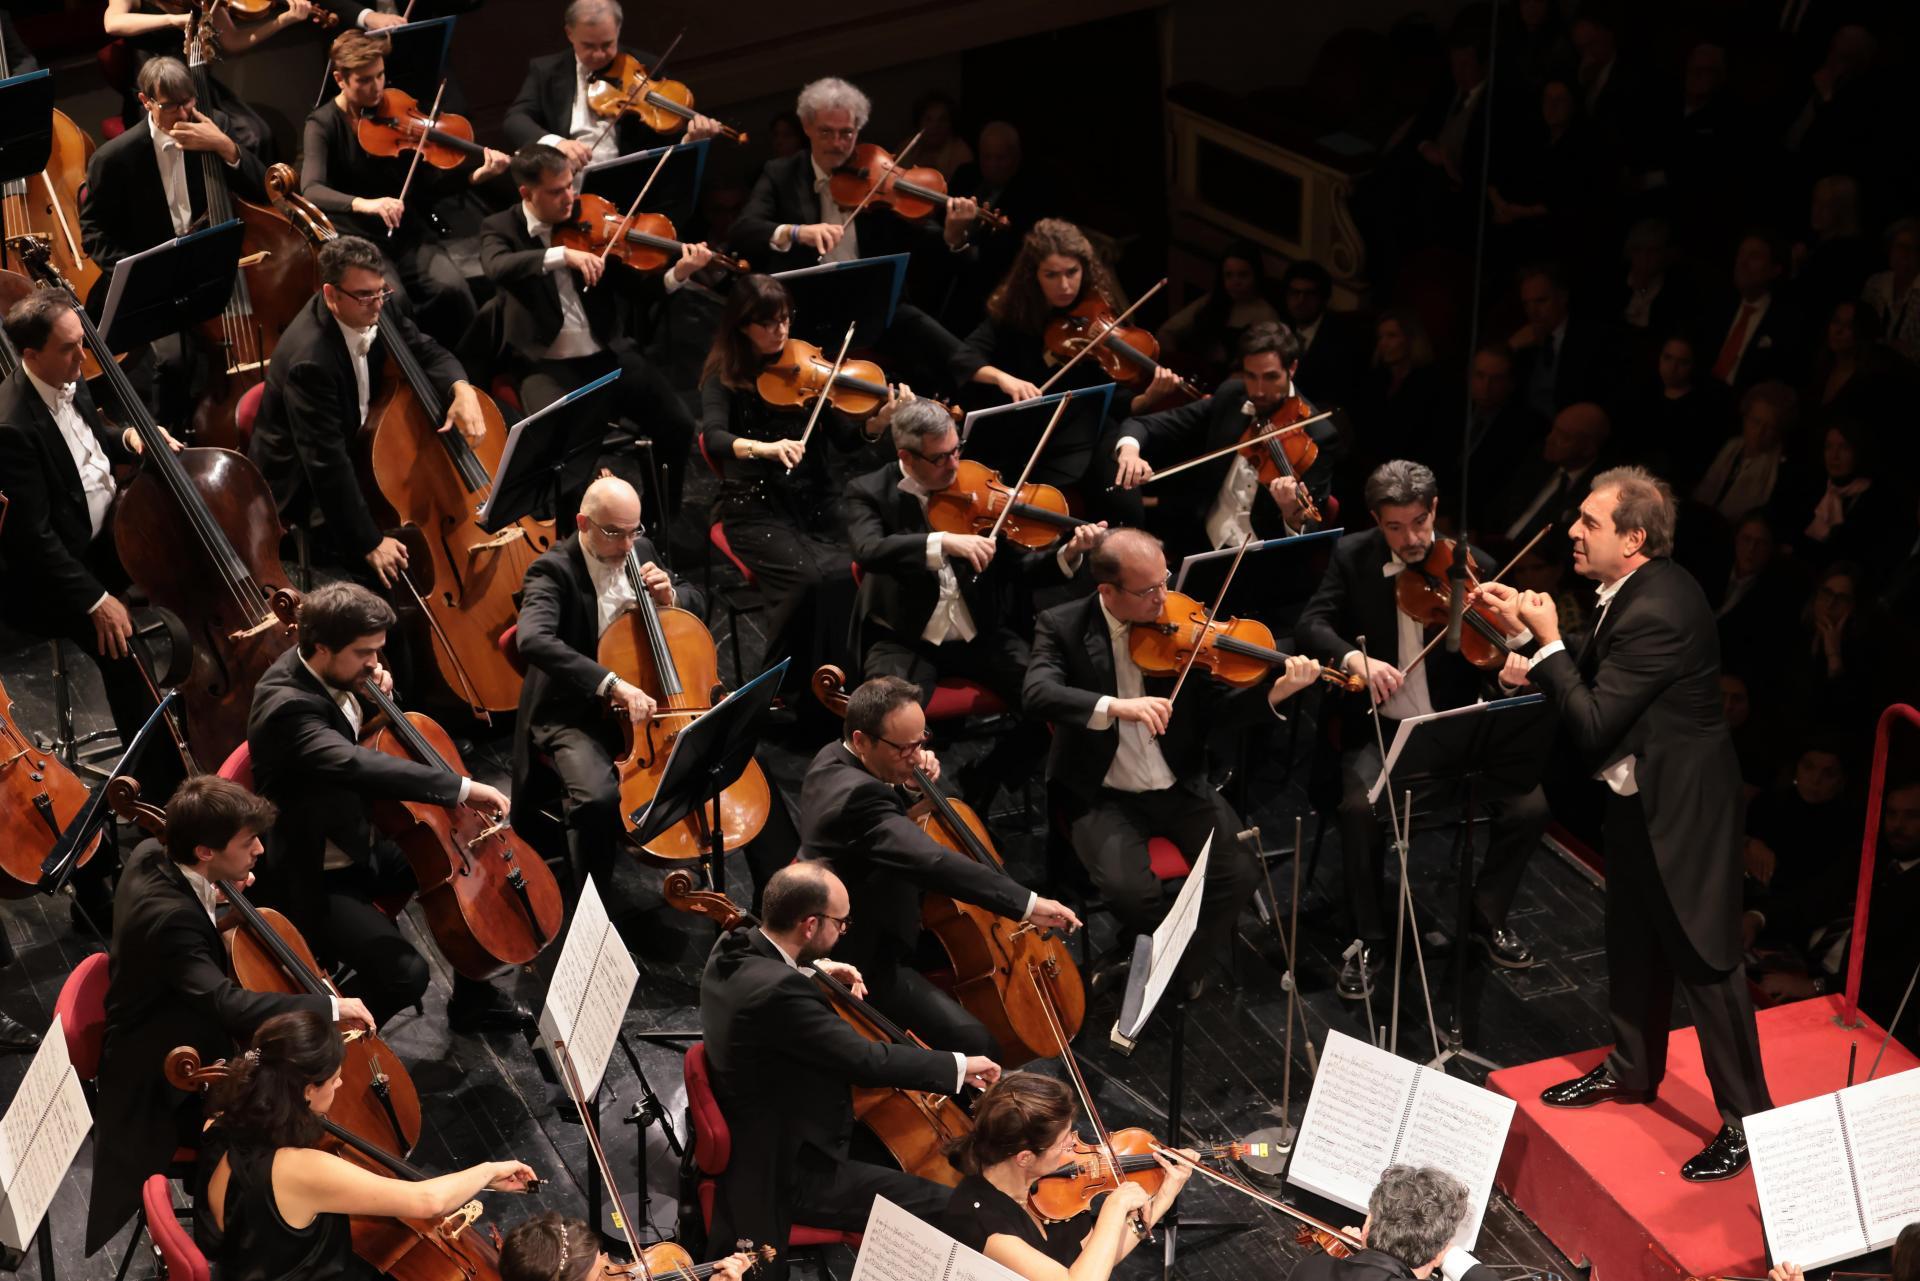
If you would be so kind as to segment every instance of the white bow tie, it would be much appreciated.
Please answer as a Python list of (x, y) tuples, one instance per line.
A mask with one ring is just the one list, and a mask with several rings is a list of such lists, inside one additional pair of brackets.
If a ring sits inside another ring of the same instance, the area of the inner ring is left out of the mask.
[(1394, 578), (1406, 570), (1407, 565), (1396, 557), (1382, 566), (1382, 578)]
[(77, 384), (69, 384), (57, 390), (56, 399), (59, 406), (64, 407), (71, 407), (75, 402), (77, 391)]

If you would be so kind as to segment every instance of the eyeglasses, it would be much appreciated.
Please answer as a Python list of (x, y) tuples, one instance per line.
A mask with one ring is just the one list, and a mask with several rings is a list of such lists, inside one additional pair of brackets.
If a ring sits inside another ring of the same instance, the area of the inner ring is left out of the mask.
[(950, 449), (932, 454), (917, 451), (913, 451), (918, 457), (929, 465), (938, 466), (958, 458), (965, 447), (961, 444), (957, 444)]
[(830, 128), (823, 125), (813, 127), (812, 131), (815, 136), (824, 140), (851, 140), (857, 137), (859, 130), (855, 128)]
[(1118, 591), (1144, 599), (1165, 595), (1170, 588), (1172, 575), (1168, 573), (1160, 581), (1138, 589), (1123, 588), (1116, 583), (1114, 585)]
[(613, 542), (631, 541), (637, 538), (642, 531), (642, 527), (625, 527), (601, 525), (595, 523), (594, 528), (605, 538)]
[(921, 749), (929, 747), (933, 740), (929, 733), (907, 743), (898, 743), (879, 735), (875, 736), (878, 741), (892, 748), (904, 757), (908, 756)]
[(851, 926), (851, 915), (841, 916), (835, 916), (825, 913), (817, 914), (820, 919), (833, 922), (838, 926), (842, 933), (849, 931)]
[(337, 292), (362, 304), (370, 306), (382, 304), (394, 295), (395, 291), (389, 288), (359, 291), (345, 289), (338, 286), (332, 286)]

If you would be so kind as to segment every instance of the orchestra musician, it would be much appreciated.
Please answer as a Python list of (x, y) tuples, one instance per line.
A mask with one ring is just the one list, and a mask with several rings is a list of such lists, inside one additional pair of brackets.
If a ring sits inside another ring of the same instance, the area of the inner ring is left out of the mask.
[(1742, 795), (1740, 766), (1723, 716), (1717, 636), (1711, 608), (1697, 582), (1672, 559), (1677, 504), (1669, 486), (1638, 467), (1621, 467), (1597, 475), (1569, 532), (1575, 572), (1600, 584), (1592, 631), (1568, 644), (1549, 596), (1486, 583), (1477, 595), (1538, 639), (1529, 676), (1558, 710), (1561, 737), (1608, 788), (1604, 830), (1607, 876), (1606, 946), (1614, 1048), (1606, 1060), (1582, 1077), (1547, 1088), (1541, 1099), (1559, 1108), (1653, 1100), (1664, 1075), (1673, 987), (1679, 984), (1694, 1018), (1706, 1071), (1723, 1125), (1705, 1148), (1682, 1165), (1682, 1178), (1698, 1182), (1734, 1177), (1749, 1161), (1743, 1118), (1772, 1108), (1741, 955)]
[(482, 1191), (525, 1192), (539, 1182), (532, 1168), (519, 1160), (486, 1161), (437, 1177), (414, 1180), (387, 1176), (318, 1146), (325, 1133), (321, 1126), (341, 1086), (345, 1046), (337, 1029), (312, 1011), (296, 1011), (271, 1017), (258, 1028), (246, 1053), (233, 1059), (229, 1076), (214, 1087), (209, 1107), (216, 1117), (200, 1138), (194, 1221), (196, 1242), (226, 1281), (325, 1281), (386, 1275), (355, 1255), (349, 1216), (439, 1219), (453, 1213)]
[(847, 888), (825, 864), (801, 861), (779, 870), (764, 888), (761, 925), (725, 932), (714, 945), (700, 983), (701, 1027), (715, 1095), (733, 1136), (732, 1154), (719, 1185), (708, 1234), (710, 1240), (786, 1241), (792, 1223), (858, 1231), (865, 1227), (876, 1194), (932, 1222), (946, 1204), (949, 1191), (937, 1183), (848, 1156), (853, 1118), (850, 1086), (887, 1086), (956, 1096), (967, 1084), (985, 1088), (1000, 1077), (1000, 1068), (992, 1058), (866, 1039), (835, 1013), (826, 995), (807, 975), (808, 967), (827, 972), (861, 996), (862, 971), (826, 957), (851, 928), (853, 911)]
[[(518, 1224), (508, 1233), (500, 1250), (500, 1281), (593, 1281), (618, 1275), (623, 1267), (601, 1248), (601, 1236), (585, 1220), (549, 1211)], [(717, 1278), (721, 1281), (742, 1281), (754, 1264), (752, 1254), (736, 1253), (714, 1261), (709, 1272), (703, 1267), (692, 1276)]]
[(409, 566), (407, 548), (399, 539), (383, 534), (368, 505), (355, 460), (361, 426), (388, 379), (400, 376), (386, 356), (388, 343), (397, 337), (414, 355), (449, 407), (446, 425), (475, 441), (485, 432), (480, 401), (460, 364), (438, 343), (420, 331), (401, 310), (383, 311), (390, 294), (378, 248), (360, 237), (344, 236), (324, 244), (317, 258), (322, 288), (281, 336), (270, 363), (248, 453), (272, 489), (284, 524), (309, 531), (311, 563), (337, 568), (361, 581), (391, 588)]
[(681, 132), (670, 138), (655, 133), (633, 111), (623, 111), (611, 125), (589, 107), (589, 89), (623, 52), (651, 70), (659, 59), (653, 53), (622, 49), (620, 41), (625, 12), (618, 0), (569, 0), (562, 20), (569, 51), (532, 58), (525, 80), (509, 110), (502, 128), (509, 143), (518, 150), (538, 141), (558, 149), (575, 172), (591, 164), (672, 142), (692, 143), (720, 134), (720, 124), (697, 112)]
[(235, 983), (216, 917), (221, 901), (218, 883), (248, 884), (265, 835), (276, 821), (275, 806), (236, 783), (213, 775), (197, 775), (182, 783), (167, 803), (166, 837), (143, 841), (128, 860), (117, 889), (96, 1107), (99, 1132), (115, 1141), (96, 1145), (86, 1247), (90, 1254), (111, 1238), (138, 1208), (141, 1184), (148, 1175), (165, 1170), (176, 1148), (198, 1146), (201, 1117), (199, 1097), (169, 1087), (162, 1070), (165, 1057), (176, 1046), (191, 1045), (210, 1063), (247, 1043), (260, 1023), (275, 1015), (298, 1012), (371, 1030), (376, 1026), (369, 1008), (357, 998), (249, 991)]
[(332, 11), (342, 20), (363, 31), (375, 32), (406, 24), (409, 19), (401, 14), (401, 10), (416, 11), (419, 20), (440, 16), (437, 10), (445, 6), (430, 3), (424, 6), (396, 2), (396, 0), (374, 0), (374, 4), (364, 4), (359, 0), (316, 0), (321, 6)]
[[(535, 142), (516, 151), (509, 168), (521, 202), (484, 219), (481, 236), (481, 264), (503, 300), (502, 337), (524, 410), (531, 414), (603, 374), (619, 369), (621, 376), (607, 392), (617, 412), (646, 430), (667, 479), (662, 521), (677, 511), (695, 425), (680, 395), (639, 351), (635, 339), (639, 320), (658, 301), (677, 290), (713, 256), (705, 244), (685, 244), (678, 261), (658, 275), (636, 271), (616, 255), (602, 255), (554, 243), (555, 229), (570, 221), (575, 201), (568, 159), (553, 146)], [(596, 398), (573, 415), (575, 425), (565, 441), (556, 519), (563, 526), (569, 522), (601, 456), (595, 447), (619, 448), (620, 440), (601, 441), (602, 398)]]
[(1163, 889), (1149, 866), (1148, 840), (1155, 835), (1172, 840), (1191, 861), (1213, 840), (1194, 944), (1181, 965), (1188, 995), (1195, 1000), (1212, 985), (1214, 964), (1225, 962), (1238, 918), (1256, 890), (1259, 868), (1240, 835), (1245, 826), (1206, 778), (1206, 739), (1214, 731), (1280, 717), (1279, 704), (1318, 681), (1318, 664), (1295, 654), (1271, 683), (1231, 693), (1200, 672), (1183, 685), (1180, 705), (1171, 702), (1172, 679), (1144, 676), (1129, 650), (1130, 625), (1159, 619), (1170, 577), (1159, 540), (1142, 530), (1122, 528), (1105, 533), (1088, 555), (1096, 593), (1040, 613), (1024, 688), (1026, 714), (1051, 723), (1053, 733), (1047, 773), (1050, 803), (1057, 806), (1074, 851), (1122, 926), (1122, 942), (1096, 962), (1090, 980), (1096, 991), (1111, 984), (1130, 961), (1133, 935), (1153, 932), (1162, 917)]
[[(1238, 341), (1238, 377), (1227, 379), (1211, 396), (1180, 407), (1127, 419), (1115, 444), (1117, 484), (1131, 489), (1148, 481), (1156, 470), (1229, 446), (1297, 396), (1294, 379), (1300, 360), (1300, 342), (1289, 328), (1273, 321), (1250, 324)], [(1174, 484), (1155, 487), (1159, 501), (1148, 517), (1177, 558), (1205, 550), (1237, 548), (1250, 532), (1264, 539), (1300, 533), (1317, 526), (1306, 518), (1302, 490), (1323, 507), (1331, 486), (1337, 429), (1327, 418), (1304, 429), (1320, 450), (1314, 464), (1299, 478), (1281, 474), (1263, 488), (1271, 503), (1261, 503), (1257, 464), (1240, 454), (1228, 454), (1182, 474)]]
[[(1401, 720), (1474, 703), (1484, 695), (1500, 696), (1493, 680), (1458, 654), (1436, 645), (1418, 665), (1408, 669), (1429, 638), (1423, 625), (1397, 606), (1397, 575), (1425, 562), (1433, 547), (1439, 485), (1429, 467), (1395, 459), (1378, 466), (1368, 478), (1364, 493), (1376, 527), (1340, 539), (1318, 588), (1300, 616), (1295, 634), (1302, 650), (1326, 664), (1366, 678), (1385, 739), (1391, 740)], [(1384, 835), (1368, 793), (1383, 768), (1376, 736), (1356, 698), (1347, 708), (1340, 762), (1341, 797), (1339, 815), (1348, 908), (1365, 951), (1345, 960), (1338, 982), (1339, 995), (1363, 1000), (1385, 963), (1388, 930), (1382, 912), (1385, 858)], [(1473, 938), (1502, 968), (1528, 968), (1535, 962), (1530, 948), (1506, 923), (1530, 854), (1537, 848), (1550, 814), (1539, 786), (1515, 795), (1488, 779), (1479, 798), (1492, 826), (1488, 848), (1475, 888)], [(1525, 683), (1525, 661), (1511, 654), (1498, 678), (1509, 690)], [(1494, 568), (1476, 548), (1472, 553), (1483, 577), (1492, 575)], [(1371, 648), (1364, 655), (1356, 638), (1365, 636)]]
[(379, 244), (396, 270), (399, 281), (417, 308), (421, 326), (445, 344), (458, 343), (478, 311), (465, 276), (435, 229), (429, 212), (440, 199), (504, 174), (510, 160), (505, 153), (485, 147), (483, 161), (446, 170), (422, 162), (415, 170), (410, 150), (391, 157), (375, 156), (364, 150), (355, 131), (359, 116), (379, 106), (386, 88), (386, 57), (390, 50), (387, 38), (350, 30), (335, 38), (330, 49), (332, 75), (339, 92), (308, 115), (305, 123), (300, 192), (345, 231)]
[[(138, 126), (143, 109), (135, 91), (145, 62), (156, 57), (182, 58), (196, 5), (172, 0), (107, 0), (102, 18), (105, 34), (123, 43), (131, 57), (134, 80), (125, 89), (122, 118), (129, 131)], [(204, 18), (222, 55), (236, 56), (289, 29), (302, 25), (311, 17), (313, 0), (285, 0), (284, 9), (261, 21), (237, 22), (223, 5), (206, 5)], [(227, 119), (225, 127), (236, 143), (263, 162), (272, 161), (277, 150), (269, 122), (208, 71), (203, 73), (205, 107), (220, 111)]]
[(1292, 1275), (1300, 1281), (1425, 1281), (1442, 1275), (1464, 1281), (1495, 1281), (1499, 1274), (1452, 1242), (1471, 1209), (1471, 1193), (1459, 1179), (1438, 1168), (1395, 1165), (1381, 1171), (1378, 1183), (1369, 1195), (1366, 1220), (1356, 1232), (1363, 1247), (1342, 1258), (1329, 1251), (1311, 1251), (1296, 1264)]
[[(1073, 1160), (1076, 1141), (1073, 1090), (1063, 1081), (1022, 1070), (1003, 1075), (973, 1106), (973, 1128), (948, 1155), (964, 1177), (954, 1188), (938, 1225), (962, 1244), (1031, 1281), (1107, 1281), (1117, 1264), (1145, 1239), (1134, 1212), (1149, 1231), (1169, 1211), (1191, 1175), (1191, 1167), (1154, 1154), (1163, 1177), (1159, 1190), (1150, 1193), (1141, 1183), (1124, 1180), (1106, 1196), (1097, 1213), (1086, 1212), (1062, 1222), (1047, 1223), (1029, 1205), (1039, 1180)], [(1198, 1152), (1183, 1150), (1196, 1160)]]
[[(354, 689), (369, 679), (391, 694), (391, 679), (378, 657), (396, 618), (390, 605), (357, 583), (333, 582), (313, 589), (299, 603), (299, 644), (276, 658), (255, 687), (247, 730), (256, 790), (279, 807), (268, 856), (260, 871), (260, 900), (285, 911), (321, 958), (352, 971), (342, 988), (361, 996), (380, 1022), (422, 999), (431, 978), (427, 964), (375, 900), (413, 889), (412, 874), (398, 848), (376, 832), (369, 808), (378, 799), (470, 806), (499, 820), (509, 809), (507, 797), (485, 783), (359, 745), (367, 720)], [(456, 1032), (520, 1029), (532, 1017), (489, 984), (456, 973), (447, 1010), (449, 1026)]]
[(937, 783), (941, 764), (927, 745), (926, 724), (916, 686), (893, 676), (868, 680), (852, 692), (847, 705), (844, 738), (821, 748), (808, 767), (799, 803), (804, 858), (826, 864), (845, 883), (863, 926), (858, 932), (846, 932), (838, 953), (861, 970), (872, 1005), (937, 1048), (985, 1056), (998, 1052), (994, 1038), (979, 1021), (912, 967), (911, 959), (922, 930), (920, 904), (925, 893), (937, 893), (984, 907), (1009, 920), (1028, 922), (1041, 929), (1078, 930), (1080, 919), (1062, 903), (1029, 890), (1003, 872), (939, 844), (907, 815), (916, 768)]

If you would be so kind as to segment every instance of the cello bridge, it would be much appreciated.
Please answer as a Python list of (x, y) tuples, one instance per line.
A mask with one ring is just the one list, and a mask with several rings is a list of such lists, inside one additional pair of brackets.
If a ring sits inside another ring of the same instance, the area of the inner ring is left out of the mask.
[(473, 1200), (460, 1207), (440, 1221), (438, 1228), (441, 1235), (450, 1240), (458, 1238), (466, 1229), (479, 1221), (483, 1214), (483, 1208), (477, 1200)]

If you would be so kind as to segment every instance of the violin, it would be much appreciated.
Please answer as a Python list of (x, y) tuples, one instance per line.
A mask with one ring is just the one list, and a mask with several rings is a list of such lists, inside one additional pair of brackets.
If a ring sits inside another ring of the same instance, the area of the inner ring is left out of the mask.
[(1026, 482), (1016, 493), (995, 470), (974, 460), (960, 459), (955, 482), (928, 498), (927, 513), (929, 525), (936, 531), (959, 534), (986, 534), (999, 522), (1002, 512), (1011, 507), (999, 530), (1024, 548), (1043, 549), (1058, 540), (1062, 535), (1089, 522), (1071, 515), (1064, 494), (1053, 486), (1037, 482)]
[[(206, 13), (218, 8), (225, 8), (235, 21), (254, 21), (263, 20), (273, 15), (280, 0), (212, 0), (204, 6)], [(321, 29), (330, 31), (337, 25), (339, 18), (337, 14), (320, 3), (314, 3), (307, 19)]]
[[(891, 1087), (853, 1087), (853, 1115), (880, 1140), (904, 1171), (952, 1188), (962, 1177), (946, 1158), (945, 1151), (972, 1131), (972, 1121), (950, 1096)], [(836, 980), (816, 969), (811, 973), (841, 1018), (869, 1041), (926, 1047), (922, 1040), (897, 1025)], [(684, 869), (667, 873), (661, 894), (670, 907), (712, 920), (723, 930), (759, 925), (758, 919), (720, 892), (695, 890), (692, 874)]]
[[(1059, 1055), (1053, 1023), (1039, 1007), (1034, 987), (1027, 979), (1029, 963), (1043, 967), (1057, 996), (1058, 1023), (1069, 1038), (1078, 1033), (1084, 1017), (1085, 999), (1081, 976), (1064, 941), (1029, 924), (1012, 921), (973, 904), (942, 895), (928, 894), (923, 901), (922, 920), (946, 949), (955, 977), (953, 996), (991, 1032), (1002, 1050), (1001, 1065), (1009, 1069), (1034, 1058)], [(962, 800), (949, 796), (917, 766), (912, 773), (923, 798), (909, 810), (909, 818), (936, 843), (987, 867), (1004, 871), (1004, 864), (981, 817)], [(844, 717), (847, 696), (844, 672), (825, 664), (812, 676), (816, 697)]]
[[(656, 699), (657, 709), (641, 729), (627, 722), (628, 749), (618, 762), (622, 821), (631, 835), (635, 816), (644, 811), (656, 793), (673, 745), (684, 728), (717, 703), (725, 691), (718, 674), (717, 652), (711, 633), (696, 615), (682, 608), (657, 606), (642, 580), (638, 557), (629, 549), (622, 569), (635, 596), (635, 607), (614, 621), (599, 638), (598, 662)], [(772, 798), (758, 761), (749, 761), (746, 771), (723, 791), (718, 808), (728, 844), (738, 848), (758, 835), (768, 818)], [(678, 866), (702, 858), (711, 847), (710, 809), (703, 806), (642, 846), (642, 855), (664, 866)]]
[[(588, 107), (597, 117), (611, 120), (629, 112), (657, 134), (668, 135), (683, 130), (696, 114), (694, 95), (688, 86), (679, 81), (651, 78), (646, 67), (630, 54), (622, 52), (589, 82)], [(716, 121), (721, 135), (736, 143), (748, 141), (748, 133)]]
[[(650, 1281), (657, 1277), (667, 1281), (703, 1281), (713, 1275), (722, 1261), (695, 1263), (687, 1250), (676, 1242), (664, 1241), (642, 1249), (638, 1260), (628, 1266), (611, 1265), (604, 1274), (624, 1276), (633, 1281)], [(756, 1276), (777, 1257), (777, 1250), (771, 1246), (754, 1246), (751, 1241), (742, 1240), (737, 1252), (752, 1255), (752, 1260), (744, 1275)]]
[[(1247, 445), (1240, 454), (1256, 467), (1259, 483), (1266, 488), (1282, 477), (1294, 479), (1299, 485), (1299, 498), (1305, 520), (1317, 523), (1323, 518), (1305, 484), (1304, 476), (1319, 458), (1319, 447), (1303, 426), (1291, 426), (1313, 416), (1314, 410), (1303, 397), (1294, 394), (1263, 419), (1254, 414), (1241, 438)], [(1280, 434), (1254, 444), (1258, 438), (1276, 429), (1283, 429)]]
[(417, 99), (403, 91), (389, 86), (376, 106), (359, 111), (355, 118), (356, 137), (364, 150), (370, 155), (393, 158), (404, 151), (417, 151), (422, 162), (447, 171), (469, 162), (484, 163), (486, 149), (476, 142), (470, 120), (450, 112), (434, 116), (420, 111)]
[[(434, 941), (456, 972), (481, 980), (509, 967), (531, 962), (558, 936), (565, 913), (561, 893), (551, 868), (513, 830), (505, 818), (491, 823), (469, 806), (381, 800), (374, 808), (375, 824), (401, 847), (412, 869)], [(387, 723), (368, 734), (363, 747), (461, 776), (467, 773), (460, 754), (445, 730), (423, 713), (403, 712), (377, 684), (366, 679), (359, 690)]]
[[(1049, 363), (1055, 364), (1075, 359), (1083, 349), (1089, 349), (1092, 357), (1112, 381), (1136, 389), (1148, 385), (1160, 369), (1158, 340), (1146, 329), (1120, 323), (1106, 300), (1092, 293), (1071, 310), (1050, 320), (1042, 336)], [(1177, 403), (1190, 403), (1203, 398), (1205, 393), (1188, 379), (1183, 378), (1172, 394)]]
[[(1167, 1173), (1151, 1154), (1164, 1147), (1147, 1129), (1132, 1127), (1111, 1132), (1112, 1158), (1097, 1145), (1078, 1138), (1066, 1164), (1042, 1176), (1033, 1188), (1029, 1203), (1048, 1222), (1066, 1221), (1089, 1209), (1094, 1198), (1116, 1189), (1124, 1181), (1138, 1184), (1151, 1194), (1158, 1192)], [(1244, 1143), (1216, 1144), (1202, 1152), (1202, 1159), (1238, 1160), (1246, 1154)]]
[(807, 406), (823, 393), (834, 408), (853, 417), (870, 414), (886, 402), (893, 387), (878, 364), (864, 359), (845, 359), (835, 375), (834, 362), (812, 343), (790, 337), (779, 355), (764, 367), (756, 379), (755, 388), (766, 403), (781, 406)]
[[(572, 218), (554, 229), (554, 244), (597, 255), (605, 253), (642, 272), (660, 271), (678, 262), (685, 243), (678, 239), (673, 223), (662, 213), (636, 213), (629, 219), (611, 201), (588, 192), (577, 196)], [(730, 273), (745, 273), (751, 269), (744, 260), (715, 252), (710, 263)]]
[[(89, 788), (53, 753), (41, 751), (12, 715), (12, 701), (0, 685), (0, 799), (0, 864), (0, 898), (24, 898), (41, 890), (43, 861), (63, 832), (86, 805)], [(102, 837), (96, 833), (74, 864), (83, 866), (98, 848)]]
[[(1191, 666), (1201, 667), (1226, 684), (1243, 688), (1253, 686), (1289, 657), (1275, 648), (1271, 630), (1259, 620), (1234, 618), (1208, 620), (1206, 607), (1180, 592), (1167, 591), (1158, 620), (1133, 624), (1129, 636), (1129, 654), (1144, 673), (1160, 676), (1175, 675)], [(1346, 693), (1363, 693), (1367, 687), (1364, 678), (1322, 664), (1319, 679)]]
[[(1418, 565), (1408, 565), (1395, 582), (1397, 608), (1426, 628), (1448, 626), (1451, 604), (1450, 576), (1456, 550), (1455, 539), (1436, 538), (1426, 558)], [(1520, 632), (1509, 629), (1490, 603), (1483, 601), (1468, 605), (1462, 615), (1459, 654), (1474, 666), (1488, 671), (1501, 669), (1510, 651), (1507, 642)], [(1481, 584), (1471, 555), (1467, 556), (1466, 590), (1470, 593)]]
[[(874, 143), (859, 143), (849, 160), (836, 169), (830, 179), (830, 194), (839, 207), (852, 209), (868, 203), (886, 206), (903, 219), (921, 221), (938, 210), (943, 216), (952, 199), (947, 190), (946, 177), (936, 168), (920, 166), (901, 168), (893, 155)], [(978, 220), (996, 230), (1006, 230), (1010, 224), (1007, 215), (983, 203), (978, 206)]]

